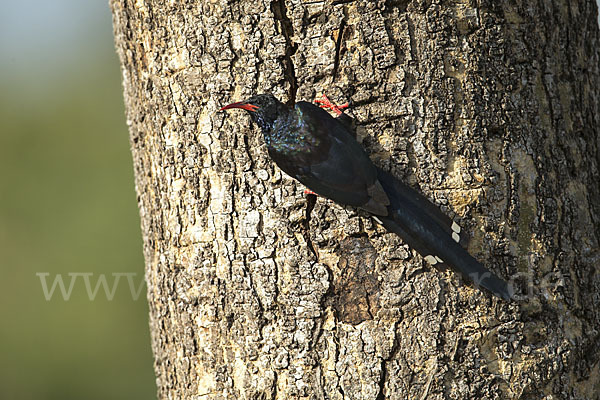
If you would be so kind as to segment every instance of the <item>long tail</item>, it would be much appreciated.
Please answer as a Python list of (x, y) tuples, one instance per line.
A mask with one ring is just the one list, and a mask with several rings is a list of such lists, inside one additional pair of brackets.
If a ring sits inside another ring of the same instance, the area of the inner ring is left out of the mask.
[(487, 269), (467, 252), (461, 245), (465, 236), (456, 223), (442, 213), (437, 207), (424, 197), (386, 172), (378, 168), (378, 179), (391, 200), (388, 209), (389, 213), (387, 217), (378, 217), (386, 229), (399, 235), (409, 246), (417, 251), (431, 264), (445, 264), (455, 269), (477, 286), (483, 287), (500, 298), (510, 301), (512, 294), (512, 288), (504, 281)]

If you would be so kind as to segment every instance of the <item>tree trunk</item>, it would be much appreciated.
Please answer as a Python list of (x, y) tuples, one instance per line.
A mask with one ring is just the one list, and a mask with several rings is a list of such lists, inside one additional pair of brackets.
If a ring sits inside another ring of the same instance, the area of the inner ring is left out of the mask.
[[(597, 8), (593, 0), (526, 1), (522, 0), (255, 1), (112, 1), (117, 52), (120, 56), (143, 236), (151, 330), (159, 399), (455, 399), (478, 398), (600, 399), (600, 253), (599, 98), (600, 92)], [(522, 300), (507, 304), (469, 285), (458, 274), (429, 267), (423, 259), (361, 211), (343, 208), (319, 197), (315, 205), (303, 195), (303, 187), (277, 169), (269, 159), (261, 135), (244, 113), (218, 113), (222, 105), (268, 91), (285, 101), (312, 100), (320, 92), (339, 102), (351, 101), (359, 138), (376, 164), (420, 190), (472, 234), (469, 251), (486, 266), (515, 285)]]

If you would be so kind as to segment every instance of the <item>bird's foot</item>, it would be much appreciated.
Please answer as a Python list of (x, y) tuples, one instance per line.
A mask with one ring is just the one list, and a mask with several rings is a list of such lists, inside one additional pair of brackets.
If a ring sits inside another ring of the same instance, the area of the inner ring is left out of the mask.
[(313, 195), (317, 195), (316, 193), (308, 189), (305, 189), (304, 192), (305, 195), (309, 195), (309, 194)]
[(338, 116), (342, 114), (344, 112), (340, 110), (350, 107), (349, 106), (348, 102), (342, 105), (336, 105), (330, 101), (328, 97), (324, 94), (323, 93), (322, 99), (315, 100), (315, 101), (319, 106), (323, 108), (330, 109), (335, 112)]

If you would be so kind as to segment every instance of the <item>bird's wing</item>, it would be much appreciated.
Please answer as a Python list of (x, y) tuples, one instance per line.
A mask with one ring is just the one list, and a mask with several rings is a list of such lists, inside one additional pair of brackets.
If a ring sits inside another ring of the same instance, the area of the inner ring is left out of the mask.
[(378, 215), (387, 215), (388, 198), (377, 179), (377, 170), (362, 147), (348, 131), (346, 127), (321, 108), (306, 102), (298, 102), (296, 107), (303, 122), (301, 129), (306, 129), (308, 134), (314, 135), (320, 139), (323, 144), (305, 167), (295, 177), (316, 193), (342, 204), (359, 207)]
[(430, 218), (434, 220), (442, 229), (464, 248), (467, 247), (470, 239), (469, 235), (461, 228), (459, 224), (442, 212), (439, 207), (434, 204), (427, 198), (412, 188), (390, 174), (378, 168), (378, 178), (382, 181), (386, 181), (385, 186), (388, 190), (392, 190), (396, 193), (402, 193), (404, 200), (411, 203), (413, 206), (417, 207)]

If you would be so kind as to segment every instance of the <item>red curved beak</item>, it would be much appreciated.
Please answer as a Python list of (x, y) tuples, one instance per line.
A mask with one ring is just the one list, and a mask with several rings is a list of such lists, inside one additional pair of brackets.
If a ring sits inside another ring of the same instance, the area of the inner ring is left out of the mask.
[(253, 112), (255, 112), (259, 107), (253, 104), (247, 103), (243, 101), (241, 102), (236, 102), (225, 106), (218, 110), (220, 111), (234, 108), (238, 108)]

